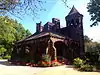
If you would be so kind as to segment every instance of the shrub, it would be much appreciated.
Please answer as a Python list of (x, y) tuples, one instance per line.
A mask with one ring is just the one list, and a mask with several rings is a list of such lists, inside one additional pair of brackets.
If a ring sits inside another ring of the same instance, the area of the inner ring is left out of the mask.
[(39, 61), (38, 64), (38, 66), (43, 67), (47, 67), (51, 66), (51, 63), (49, 62), (43, 61)]
[(34, 60), (30, 60), (31, 64), (32, 63), (36, 62)]
[(57, 61), (58, 60), (53, 60), (51, 63), (51, 66), (60, 66), (62, 64)]
[(46, 55), (48, 54), (44, 55), (46, 54), (42, 55), (42, 60), (46, 62), (51, 62), (51, 58), (50, 55)]
[(79, 68), (80, 71), (95, 71), (96, 69), (97, 68), (92, 65), (89, 65), (89, 62), (87, 62), (88, 60), (87, 58), (85, 61), (79, 58), (75, 58), (73, 63), (76, 68)]
[(93, 71), (95, 67), (91, 65), (87, 64), (83, 65), (82, 65), (80, 69), (82, 71)]
[(56, 66), (60, 66), (62, 64), (56, 60), (51, 61), (51, 57), (48, 55), (42, 55), (42, 59), (39, 61), (38, 62), (38, 66), (45, 67)]
[(4, 59), (10, 59), (12, 57), (9, 55), (7, 55), (2, 58)]
[(0, 59), (4, 59), (1, 57), (0, 55)]
[(75, 67), (80, 68), (85, 62), (85, 61), (79, 58), (75, 58), (73, 64)]
[(97, 69), (99, 69), (100, 71), (100, 63), (95, 65)]
[(41, 60), (38, 62), (38, 66), (44, 67), (48, 67), (51, 66), (51, 57), (48, 55), (42, 55), (42, 60)]
[(0, 45), (0, 56), (4, 56), (4, 52), (8, 51), (4, 48), (4, 45)]

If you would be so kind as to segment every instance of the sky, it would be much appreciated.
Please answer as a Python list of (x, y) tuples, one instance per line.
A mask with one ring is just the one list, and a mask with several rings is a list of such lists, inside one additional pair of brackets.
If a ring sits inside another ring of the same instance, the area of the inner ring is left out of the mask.
[(19, 23), (21, 23), (25, 29), (29, 29), (31, 33), (34, 33), (36, 30), (36, 23), (40, 22), (41, 21), (42, 21), (42, 25), (44, 25), (46, 22), (51, 21), (52, 21), (52, 18), (59, 18), (60, 20), (61, 26), (64, 27), (66, 26), (65, 20), (65, 16), (67, 16), (70, 11), (73, 6), (74, 5), (77, 10), (82, 14), (83, 14), (84, 17), (83, 18), (84, 35), (90, 36), (88, 37), (94, 40), (95, 41), (99, 41), (100, 43), (100, 34), (99, 32), (100, 28), (100, 24), (99, 26), (91, 27), (90, 26), (92, 23), (90, 20), (91, 17), (90, 16), (88, 12), (87, 13), (87, 9), (86, 6), (87, 8), (87, 3), (89, 3), (89, 0), (67, 0), (67, 5), (70, 7), (71, 8), (69, 8), (66, 7), (62, 1), (63, 0), (46, 0), (46, 4), (45, 2), (44, 7), (46, 10), (47, 11), (43, 11), (39, 13), (38, 18), (34, 19), (36, 20), (34, 22), (33, 19), (29, 16), (23, 17), (25, 18), (21, 20), (17, 19)]

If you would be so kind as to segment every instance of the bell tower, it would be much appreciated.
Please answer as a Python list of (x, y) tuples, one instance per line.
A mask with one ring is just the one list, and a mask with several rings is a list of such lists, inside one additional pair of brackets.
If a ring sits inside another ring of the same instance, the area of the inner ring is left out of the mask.
[(79, 46), (80, 50), (79, 48), (80, 55), (79, 53), (80, 57), (83, 57), (84, 55), (84, 41), (83, 28), (83, 15), (79, 13), (75, 7), (73, 6), (71, 10), (67, 16), (65, 17), (66, 23), (66, 27), (69, 29), (70, 37), (76, 41), (78, 41), (79, 45)]
[(80, 26), (78, 27), (83, 26), (83, 21), (82, 23), (83, 19), (83, 15), (79, 13), (75, 7), (73, 6), (71, 10), (67, 16), (65, 17), (66, 23), (66, 27), (71, 26), (77, 27)]

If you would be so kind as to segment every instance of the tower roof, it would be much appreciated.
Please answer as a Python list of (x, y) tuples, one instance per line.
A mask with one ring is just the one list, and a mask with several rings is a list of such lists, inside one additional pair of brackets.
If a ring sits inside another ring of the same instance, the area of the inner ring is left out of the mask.
[(74, 6), (73, 6), (71, 10), (68, 15), (79, 14), (80, 14)]
[(83, 17), (83, 15), (79, 13), (75, 7), (73, 6), (71, 10), (67, 16), (64, 18), (67, 20), (71, 20), (72, 19), (80, 16)]

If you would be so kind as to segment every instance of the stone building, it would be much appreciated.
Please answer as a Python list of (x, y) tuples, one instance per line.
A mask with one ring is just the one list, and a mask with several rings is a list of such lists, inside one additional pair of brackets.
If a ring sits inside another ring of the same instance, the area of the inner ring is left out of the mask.
[(58, 55), (59, 56), (63, 57), (71, 61), (74, 58), (79, 57), (83, 57), (84, 55), (84, 46), (83, 29), (83, 15), (78, 12), (74, 6), (73, 6), (71, 10), (67, 16), (65, 18), (66, 23), (66, 27), (61, 28), (60, 25), (60, 20), (56, 18), (52, 18), (52, 22), (48, 22), (43, 26), (42, 27), (42, 22), (38, 23), (36, 23), (36, 32), (32, 35), (28, 37), (23, 40), (21, 40), (15, 43), (12, 53), (12, 57), (11, 60), (21, 60), (25, 58), (27, 58), (29, 60), (36, 60), (38, 56), (39, 57), (42, 58), (40, 57), (44, 54), (48, 54), (50, 55), (52, 60), (57, 59)]

